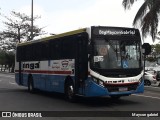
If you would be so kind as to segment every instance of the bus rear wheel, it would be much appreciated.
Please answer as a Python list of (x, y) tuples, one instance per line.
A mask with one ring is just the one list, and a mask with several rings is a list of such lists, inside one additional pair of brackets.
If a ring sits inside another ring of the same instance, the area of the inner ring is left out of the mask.
[(69, 82), (68, 81), (65, 85), (65, 96), (66, 100), (70, 101), (71, 102), (75, 102), (77, 100), (75, 98), (74, 87), (73, 83)]
[(35, 92), (34, 91), (34, 87), (33, 80), (32, 76), (29, 76), (28, 81), (28, 91), (31, 93)]

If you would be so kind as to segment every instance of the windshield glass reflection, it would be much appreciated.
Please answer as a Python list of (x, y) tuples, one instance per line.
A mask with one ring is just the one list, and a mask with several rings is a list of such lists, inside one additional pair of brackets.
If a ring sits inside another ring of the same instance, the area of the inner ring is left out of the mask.
[(104, 69), (124, 69), (135, 68), (139, 68), (140, 66), (140, 47), (139, 45), (140, 43), (136, 41), (126, 40), (110, 40), (100, 39), (96, 39), (94, 42), (94, 50), (91, 61), (91, 66), (95, 68)]

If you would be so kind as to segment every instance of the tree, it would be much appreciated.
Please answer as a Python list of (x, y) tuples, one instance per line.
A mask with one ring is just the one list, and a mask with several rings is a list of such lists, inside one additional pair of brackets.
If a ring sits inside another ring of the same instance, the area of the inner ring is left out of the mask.
[(15, 63), (14, 65), (15, 61), (15, 54), (12, 52), (8, 52), (1, 50), (0, 51), (0, 67), (1, 65), (0, 71), (5, 71), (8, 67), (9, 71), (10, 72), (14, 72), (14, 67)]
[(7, 52), (6, 57), (5, 55), (6, 59), (6, 64), (8, 65), (9, 71), (10, 72), (14, 72), (15, 60), (15, 54), (12, 52)]
[[(11, 13), (11, 17), (3, 16), (5, 17), (7, 21), (4, 22), (4, 23), (6, 27), (6, 29), (0, 33), (0, 35), (2, 47), (4, 49), (10, 50), (13, 49), (15, 50), (16, 43), (19, 42), (19, 43), (23, 40), (30, 41), (32, 37), (31, 36), (31, 17), (26, 15), (26, 14), (13, 11)], [(37, 26), (33, 26), (33, 38), (39, 35), (45, 34), (43, 33), (45, 32), (41, 30), (44, 28), (40, 28)], [(34, 21), (39, 18), (40, 18), (39, 16), (35, 16), (33, 19), (33, 21)]]
[(159, 31), (156, 37), (156, 39), (160, 40), (160, 31)]
[(146, 57), (148, 58), (147, 59), (145, 59), (151, 62), (153, 62), (157, 61), (157, 56), (160, 55), (160, 44), (154, 44), (156, 45), (151, 45), (152, 49), (152, 51), (150, 55)]
[(0, 64), (1, 66), (0, 70), (2, 71), (5, 64), (6, 66), (6, 59), (5, 55), (6, 57), (6, 52), (5, 51), (1, 51), (0, 49)]
[[(148, 34), (152, 37), (152, 41), (154, 42), (157, 34), (157, 29), (159, 20), (158, 19), (160, 16), (160, 0), (144, 0), (144, 3), (142, 5), (139, 9), (133, 21), (133, 26), (138, 26), (138, 24), (141, 29), (142, 33), (142, 35), (145, 39), (146, 38)], [(122, 4), (125, 9), (130, 9), (133, 4), (137, 1), (139, 0), (123, 0)]]
[(159, 55), (160, 53), (160, 44), (154, 44), (156, 45), (152, 45), (153, 53), (154, 51), (156, 55)]

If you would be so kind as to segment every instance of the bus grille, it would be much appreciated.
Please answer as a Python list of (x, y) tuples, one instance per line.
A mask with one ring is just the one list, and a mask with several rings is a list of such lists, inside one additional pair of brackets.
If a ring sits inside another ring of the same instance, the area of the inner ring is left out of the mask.
[(104, 84), (105, 88), (107, 88), (109, 92), (120, 92), (129, 91), (136, 90), (139, 84), (140, 83), (130, 83), (126, 84)]

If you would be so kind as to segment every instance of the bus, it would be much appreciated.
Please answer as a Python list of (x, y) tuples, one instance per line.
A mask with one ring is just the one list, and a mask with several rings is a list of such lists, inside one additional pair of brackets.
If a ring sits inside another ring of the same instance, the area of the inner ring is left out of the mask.
[(18, 44), (16, 48), (15, 76), (15, 80), (18, 85), (24, 86), (28, 87), (28, 92), (33, 92), (37, 89), (44, 91), (50, 92), (54, 92), (63, 93), (69, 101), (75, 101), (76, 96), (93, 97), (108, 96), (115, 99), (133, 94), (144, 93), (144, 81), (143, 77), (144, 71), (143, 63), (142, 44), (140, 34), (138, 29), (132, 28), (121, 27), (99, 26), (92, 26), (90, 27), (84, 28), (68, 32), (47, 37), (41, 39)]

